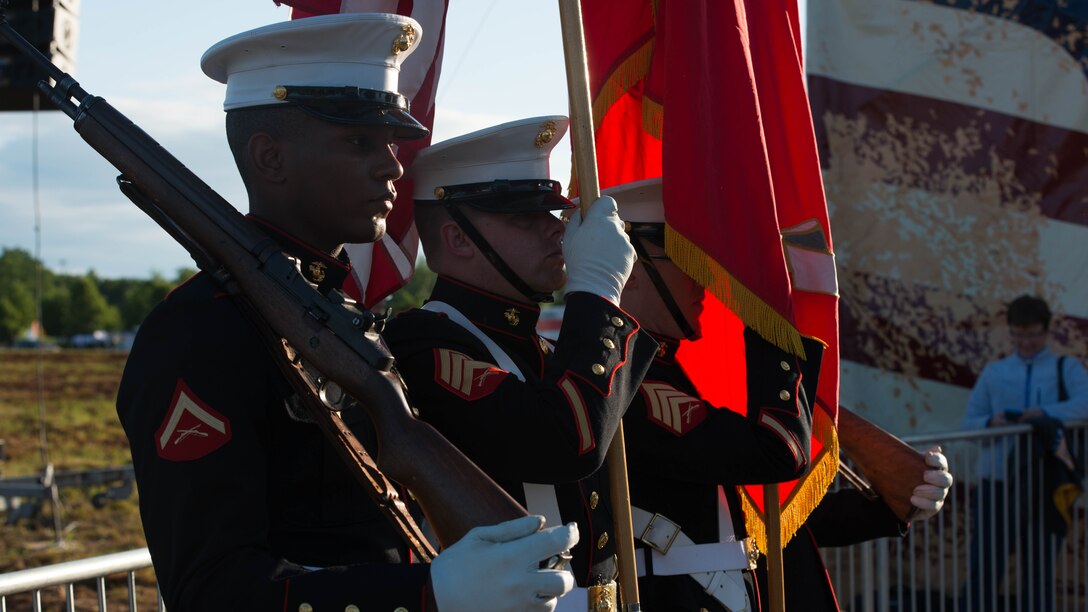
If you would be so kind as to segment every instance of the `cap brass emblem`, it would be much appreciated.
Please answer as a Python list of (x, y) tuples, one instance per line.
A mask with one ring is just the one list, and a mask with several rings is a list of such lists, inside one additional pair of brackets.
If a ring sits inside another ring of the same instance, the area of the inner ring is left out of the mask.
[(397, 55), (411, 48), (416, 40), (416, 34), (415, 29), (410, 25), (406, 24), (402, 26), (402, 31), (395, 39), (392, 46), (392, 51), (393, 55)]
[(542, 126), (535, 138), (534, 144), (536, 148), (542, 148), (550, 142), (554, 137), (557, 131), (557, 127), (554, 121), (547, 121)]
[(279, 85), (275, 86), (272, 93), (274, 98), (278, 100), (284, 100), (287, 96), (287, 90), (285, 86)]
[(510, 326), (517, 326), (520, 321), (520, 316), (518, 310), (515, 308), (510, 308), (504, 312), (505, 319)]
[(325, 279), (327, 266), (324, 262), (318, 261), (310, 262), (309, 271), (313, 280), (319, 283)]

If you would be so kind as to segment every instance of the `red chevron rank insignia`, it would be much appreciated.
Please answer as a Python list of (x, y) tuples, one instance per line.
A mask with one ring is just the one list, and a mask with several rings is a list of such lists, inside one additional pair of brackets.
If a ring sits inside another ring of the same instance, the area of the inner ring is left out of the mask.
[(667, 383), (655, 382), (642, 382), (641, 390), (647, 399), (648, 419), (677, 436), (681, 436), (700, 424), (707, 417), (706, 406), (700, 399), (681, 392)]
[(465, 354), (447, 349), (435, 349), (435, 382), (463, 399), (471, 401), (485, 397), (493, 392), (510, 373), (491, 363), (473, 360)]
[(206, 456), (226, 444), (232, 437), (230, 422), (228, 418), (213, 409), (203, 401), (179, 377), (171, 403), (164, 420), (155, 434), (155, 444), (157, 453), (161, 458), (171, 461), (190, 461)]

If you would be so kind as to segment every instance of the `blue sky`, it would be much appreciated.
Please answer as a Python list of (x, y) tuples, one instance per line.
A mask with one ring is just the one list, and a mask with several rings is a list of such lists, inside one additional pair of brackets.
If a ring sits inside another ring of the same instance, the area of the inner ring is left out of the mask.
[[(206, 78), (197, 63), (206, 48), (231, 34), (289, 18), (288, 7), (277, 7), (272, 0), (192, 0), (183, 4), (144, 0), (110, 0), (81, 2), (76, 79), (91, 93), (99, 95), (126, 114), (235, 206), (244, 211), (247, 202), (223, 137), (222, 86)], [(455, 0), (449, 10), (443, 71), (439, 85), (435, 141), (517, 118), (568, 112), (557, 3), (546, 1)], [(171, 278), (179, 267), (194, 267), (186, 252), (115, 189), (116, 171), (84, 143), (62, 112), (40, 112), (37, 120), (42, 259), (51, 270), (80, 274), (92, 269), (101, 277), (147, 277), (154, 271)], [(32, 113), (0, 113), (0, 246), (34, 250), (33, 127)], [(564, 185), (569, 175), (569, 144), (559, 143), (552, 168)]]
[[(85, 89), (111, 102), (244, 213), (248, 204), (223, 137), (222, 86), (204, 76), (197, 63), (202, 53), (212, 44), (235, 33), (289, 18), (289, 7), (277, 7), (272, 0), (192, 0), (182, 3), (153, 0), (90, 0), (80, 3), (78, 53), (74, 75)], [(567, 113), (567, 95), (557, 1), (452, 0), (448, 16), (445, 57), (439, 88), (434, 142), (521, 117)], [(154, 271), (171, 278), (180, 267), (194, 267), (187, 253), (115, 189), (116, 171), (84, 143), (61, 112), (38, 113), (37, 132), (42, 261), (53, 271), (80, 273), (93, 269), (100, 277), (149, 277)], [(31, 113), (0, 113), (0, 247), (20, 247), (34, 254), (33, 139), (35, 120)], [(568, 137), (553, 152), (553, 176), (565, 185), (570, 175)]]

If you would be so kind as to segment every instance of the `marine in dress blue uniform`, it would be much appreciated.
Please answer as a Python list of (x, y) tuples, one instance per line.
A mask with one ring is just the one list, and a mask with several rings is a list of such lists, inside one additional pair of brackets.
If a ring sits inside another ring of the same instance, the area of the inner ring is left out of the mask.
[[(613, 214), (589, 213), (579, 232), (600, 231), (613, 258), (623, 250), (627, 268), (607, 271), (616, 278), (608, 291), (595, 292), (578, 271), (585, 254), (570, 254), (590, 241), (565, 240), (562, 247), (570, 277), (559, 340), (554, 344), (536, 334), (539, 307), (564, 281), (558, 254), (564, 226), (549, 211), (574, 208), (548, 175), (548, 155), (567, 128), (566, 117), (550, 116), (512, 122), (428, 147), (417, 156), (412, 172), (417, 198), (417, 222), (428, 263), (440, 274), (425, 307), (398, 315), (388, 324), (384, 334), (407, 383), (412, 404), (431, 423), (529, 510), (547, 515), (550, 522), (577, 522), (582, 541), (573, 551), (572, 569), (580, 587), (589, 587), (615, 579), (614, 540), (607, 474), (602, 465), (613, 436), (658, 346), (615, 302), (634, 255)], [(560, 609), (569, 604), (577, 594), (560, 599)], [(531, 244), (519, 243), (510, 233), (530, 239)], [(537, 272), (541, 259), (548, 272), (542, 277)]]
[[(405, 545), (313, 423), (309, 422), (257, 331), (212, 275), (200, 273), (161, 302), (141, 325), (121, 383), (116, 409), (130, 443), (140, 495), (141, 517), (161, 592), (169, 610), (392, 610), (463, 609), (479, 587), (474, 571), (485, 568), (495, 597), (476, 608), (492, 610), (544, 610), (574, 583), (568, 572), (538, 567), (538, 562), (571, 546), (578, 535), (569, 527), (539, 531), (540, 520), (532, 517), (474, 529), (427, 565), (411, 564)], [(422, 34), (417, 23), (407, 17), (379, 14), (340, 14), (276, 24), (231, 37), (210, 48), (201, 62), (206, 74), (226, 84), (227, 135), (250, 196), (251, 222), (298, 260), (301, 273), (324, 295), (340, 287), (350, 270), (342, 244), (380, 239), (402, 169), (392, 150), (395, 140), (426, 135), (396, 90), (398, 68)], [(350, 406), (341, 416), (364, 444), (375, 445), (368, 418)]]
[(799, 477), (808, 467), (811, 411), (802, 382), (802, 371), (818, 371), (822, 344), (805, 339), (808, 361), (803, 363), (748, 329), (744, 331), (748, 402), (745, 415), (704, 401), (675, 358), (681, 338), (696, 339), (704, 289), (671, 262), (664, 251), (664, 224), (660, 178), (610, 188), (603, 193), (614, 196), (640, 258), (620, 301), (662, 344), (624, 421), (637, 551), (640, 566), (640, 593), (647, 610), (753, 610), (760, 606), (751, 570), (757, 554), (747, 539), (737, 485), (781, 482)]
[[(297, 409), (291, 388), (272, 359), (259, 334), (213, 277), (203, 272), (173, 291), (143, 322), (128, 360), (118, 397), (118, 412), (130, 442), (140, 496), (141, 515), (161, 592), (170, 610), (299, 610), (304, 603), (316, 609), (343, 609), (347, 606), (421, 609), (429, 565), (411, 565), (403, 542), (304, 412)], [(286, 232), (252, 219), (288, 253), (301, 259), (303, 272), (317, 285), (337, 289), (350, 270), (347, 262), (324, 255), (294, 240)], [(342, 415), (363, 443), (374, 443), (368, 419), (356, 406)], [(306, 568), (338, 568), (314, 572)]]

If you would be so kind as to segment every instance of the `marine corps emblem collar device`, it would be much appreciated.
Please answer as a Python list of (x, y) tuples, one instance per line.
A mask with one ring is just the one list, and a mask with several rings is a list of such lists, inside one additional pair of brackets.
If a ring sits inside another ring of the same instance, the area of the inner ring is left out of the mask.
[(512, 307), (505, 311), (504, 315), (507, 322), (510, 326), (515, 327), (520, 323), (520, 314), (517, 309)]

